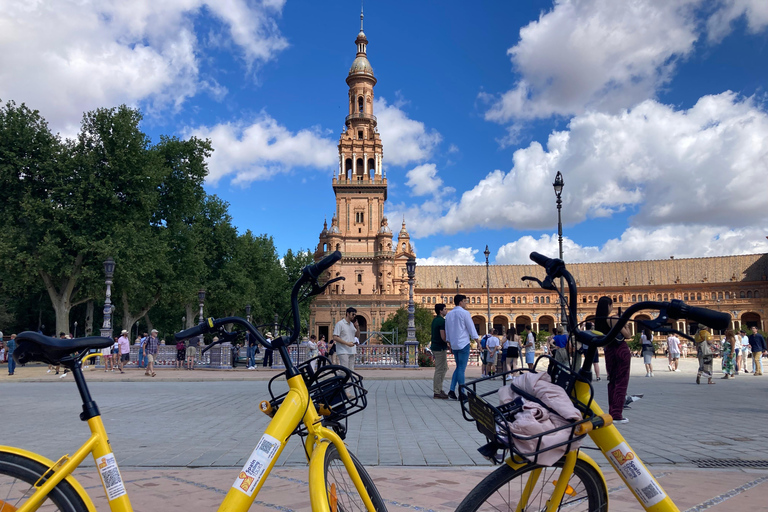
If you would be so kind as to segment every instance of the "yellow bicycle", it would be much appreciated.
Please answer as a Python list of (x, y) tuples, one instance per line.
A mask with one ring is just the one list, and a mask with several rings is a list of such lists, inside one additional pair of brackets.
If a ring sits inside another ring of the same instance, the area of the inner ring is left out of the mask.
[[(288, 346), (297, 341), (300, 330), (299, 294), (308, 297), (320, 293), (337, 278), (320, 285), (317, 278), (343, 256), (337, 251), (316, 264), (305, 267), (292, 292), (293, 333), (268, 342), (255, 327), (242, 318), (209, 319), (204, 323), (175, 335), (178, 340), (214, 331), (221, 336), (220, 343), (233, 339), (246, 331), (265, 347), (279, 352), (287, 368), (283, 375), (289, 390), (262, 402), (259, 408), (272, 419), (219, 507), (220, 512), (246, 512), (253, 503), (290, 437), (294, 434), (302, 435), (309, 466), (309, 491), (312, 510), (326, 512), (349, 511), (385, 512), (386, 508), (372, 480), (364, 468), (344, 444), (347, 416), (365, 409), (366, 393), (359, 375), (343, 367), (333, 365), (321, 357), (297, 366), (291, 361)], [(83, 402), (81, 420), (88, 423), (91, 435), (73, 455), (65, 455), (55, 462), (37, 454), (19, 448), (0, 446), (0, 512), (48, 510), (67, 512), (96, 511), (92, 500), (71, 473), (92, 453), (112, 512), (131, 512), (132, 507), (96, 403), (92, 400), (81, 369), (81, 361), (91, 349), (105, 348), (113, 343), (111, 339), (98, 337), (79, 338), (67, 340), (47, 337), (35, 332), (25, 332), (18, 336), (14, 357), (21, 363), (36, 361), (63, 365), (71, 371)], [(226, 331), (226, 325), (239, 325), (244, 331)]]
[[(577, 288), (574, 280), (562, 261), (532, 252), (531, 259), (546, 269), (547, 276), (543, 282), (533, 276), (522, 279), (537, 281), (542, 288), (557, 292), (568, 310), (565, 320), (572, 340), (582, 343), (586, 350), (581, 368), (574, 370), (548, 356), (542, 356), (537, 360), (535, 372), (540, 372), (539, 363), (545, 363), (549, 381), (563, 388), (580, 414), (582, 419), (529, 435), (523, 435), (511, 425), (528, 401), (556, 413), (537, 397), (516, 386), (516, 379), (529, 370), (515, 370), (506, 374), (516, 398), (496, 407), (498, 388), (489, 378), (478, 379), (462, 386), (462, 409), (465, 419), (476, 422), (478, 429), (490, 442), (479, 450), (500, 466), (477, 485), (460, 504), (455, 512), (496, 511), (537, 512), (567, 511), (608, 512), (608, 489), (602, 470), (577, 444), (588, 434), (645, 510), (653, 512), (678, 512), (678, 508), (620, 433), (609, 414), (605, 414), (593, 398), (591, 366), (597, 348), (613, 343), (632, 315), (641, 310), (655, 310), (659, 312), (655, 319), (640, 322), (646, 327), (656, 332), (674, 332), (690, 339), (687, 335), (674, 330), (668, 324), (668, 319), (687, 318), (717, 329), (725, 329), (731, 320), (728, 314), (690, 306), (678, 300), (667, 302), (643, 301), (630, 306), (607, 333), (579, 330), (577, 322)], [(555, 449), (562, 449), (566, 454), (552, 465), (541, 464), (542, 454)], [(555, 280), (563, 277), (569, 288), (568, 299), (558, 290)]]

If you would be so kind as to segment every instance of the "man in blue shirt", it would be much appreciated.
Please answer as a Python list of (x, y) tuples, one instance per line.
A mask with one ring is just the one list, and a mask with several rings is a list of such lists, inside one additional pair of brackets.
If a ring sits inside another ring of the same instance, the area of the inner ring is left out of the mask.
[(16, 334), (12, 334), (10, 340), (6, 343), (6, 348), (8, 355), (8, 366), (9, 376), (14, 375), (16, 363), (13, 357), (13, 353), (16, 348)]

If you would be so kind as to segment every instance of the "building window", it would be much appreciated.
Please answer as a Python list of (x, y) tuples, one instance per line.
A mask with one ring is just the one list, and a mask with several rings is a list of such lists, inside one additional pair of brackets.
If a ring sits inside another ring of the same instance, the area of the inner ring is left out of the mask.
[(363, 113), (364, 109), (364, 99), (361, 95), (358, 99), (358, 111), (359, 113)]
[(621, 295), (619, 295), (618, 300), (619, 298), (619, 303), (623, 303), (623, 296)]
[(539, 299), (536, 295), (536, 297), (534, 297), (534, 304), (538, 304), (539, 303)]
[(452, 304), (453, 304), (453, 297), (449, 297), (449, 303)]
[(752, 298), (752, 291), (748, 291), (747, 294), (747, 298)]
[(525, 304), (527, 303), (527, 297), (522, 297), (522, 303)]
[(697, 293), (697, 299), (695, 300), (700, 301), (702, 300), (702, 295), (701, 293)]
[(758, 290), (757, 289), (754, 293), (754, 298), (760, 298), (760, 295)]
[(684, 296), (683, 300), (685, 301), (688, 301), (689, 299), (688, 293), (684, 293), (683, 298)]
[(632, 295), (632, 300), (633, 304), (635, 302), (637, 302), (637, 297), (636, 295)]
[(361, 289), (359, 289), (357, 290), (359, 295), (361, 295)]
[(549, 304), (550, 304), (550, 298), (548, 295), (546, 298), (546, 303)]
[(504, 297), (500, 297), (499, 300), (499, 302), (500, 304), (504, 304)]
[(427, 297), (427, 303), (430, 304), (431, 302), (431, 297)]
[(668, 294), (665, 293), (664, 296), (663, 300), (666, 301), (668, 301)]
[(422, 303), (426, 303), (426, 297), (422, 297)]
[(432, 298), (432, 302), (433, 304), (437, 304), (436, 297), (433, 296)]
[(585, 296), (582, 297), (582, 302), (585, 303), (587, 303), (587, 297)]
[(357, 282), (360, 283), (362, 282), (362, 274), (358, 273), (357, 276)]
[(746, 298), (745, 292), (744, 291), (740, 291), (740, 298)]
[(643, 299), (644, 301), (648, 301), (648, 296), (649, 295), (645, 294), (643, 296), (644, 298)]
[(730, 292), (726, 291), (725, 294), (725, 299), (728, 300), (732, 297), (730, 297)]
[(362, 140), (363, 138), (363, 132), (362, 130), (358, 130), (358, 140)]
[(471, 297), (471, 304), (475, 304), (475, 298), (473, 297)]
[(364, 222), (364, 212), (360, 211), (356, 212), (355, 213), (355, 223), (359, 224), (363, 224)]

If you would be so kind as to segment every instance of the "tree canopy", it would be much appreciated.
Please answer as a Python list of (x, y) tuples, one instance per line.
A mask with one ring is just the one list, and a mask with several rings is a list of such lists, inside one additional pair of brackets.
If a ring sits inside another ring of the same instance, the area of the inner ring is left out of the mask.
[[(4, 227), (0, 232), (0, 319), (6, 332), (43, 329), (47, 334), (72, 331), (73, 322), (79, 320), (81, 335), (87, 321), (101, 323), (101, 306), (105, 292), (103, 261), (112, 256), (116, 263), (113, 290), (113, 326), (130, 330), (139, 323), (168, 334), (198, 322), (198, 290), (206, 289), (205, 316), (245, 315), (245, 305), (251, 304), (254, 323), (270, 323), (275, 313), (286, 312), (292, 283), (304, 265), (313, 262), (310, 252), (288, 250), (281, 259), (271, 236), (236, 232), (225, 201), (204, 191), (203, 184), (208, 171), (206, 161), (212, 151), (210, 141), (192, 138), (161, 137), (155, 145), (141, 129), (142, 112), (126, 106), (85, 112), (77, 138), (64, 140), (53, 134), (37, 111), (10, 101), (0, 106), (0, 221)], [(302, 307), (302, 317), (308, 317), (308, 306)]]

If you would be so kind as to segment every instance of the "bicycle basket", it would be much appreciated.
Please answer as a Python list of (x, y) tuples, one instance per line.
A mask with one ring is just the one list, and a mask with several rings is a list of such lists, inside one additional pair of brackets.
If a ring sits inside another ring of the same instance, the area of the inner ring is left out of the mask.
[[(340, 426), (350, 416), (364, 410), (367, 406), (367, 392), (362, 383), (363, 377), (345, 367), (331, 364), (329, 360), (322, 355), (304, 362), (297, 367), (308, 389), (310, 397), (319, 413), (324, 417), (324, 423)], [(277, 383), (278, 379), (285, 378), (285, 371), (271, 378), (268, 387), (271, 398), (270, 402), (273, 411), (277, 411), (289, 392), (276, 394), (273, 388)], [(295, 433), (306, 434), (306, 428), (302, 422)], [(345, 422), (342, 430), (346, 430)]]
[[(590, 421), (594, 414), (590, 408), (593, 398), (593, 392), (591, 387), (588, 401), (584, 404), (576, 399), (573, 391), (576, 381), (588, 382), (570, 369), (548, 356), (540, 356), (536, 363), (536, 368), (543, 360), (548, 363), (547, 371), (553, 383), (563, 388), (571, 398), (572, 402), (582, 415), (582, 419), (526, 436), (514, 432), (511, 427), (517, 414), (521, 412), (526, 401), (535, 402), (553, 414), (558, 414), (538, 399), (511, 383), (506, 384), (518, 395), (516, 399), (507, 403), (496, 406), (489, 403), (498, 401), (497, 397), (499, 386), (487, 377), (468, 382), (460, 388), (463, 394), (461, 402), (463, 416), (468, 421), (475, 421), (478, 430), (489, 440), (489, 445), (480, 449), (485, 456), (489, 449), (495, 452), (497, 449), (508, 450), (512, 453), (535, 464), (541, 463), (541, 454), (564, 446), (564, 452), (570, 451), (586, 434), (576, 436), (576, 430), (579, 425)], [(511, 378), (520, 374), (537, 370), (517, 369), (505, 373), (504, 377)]]

